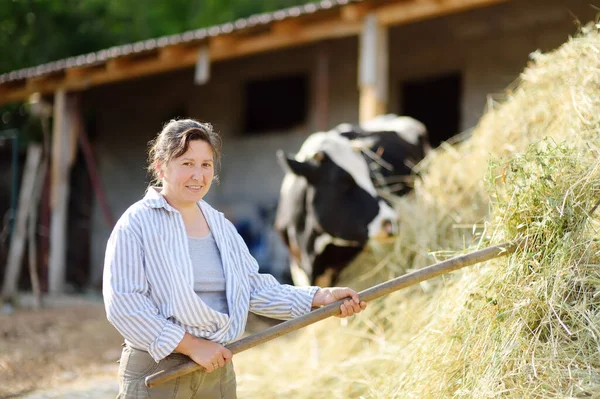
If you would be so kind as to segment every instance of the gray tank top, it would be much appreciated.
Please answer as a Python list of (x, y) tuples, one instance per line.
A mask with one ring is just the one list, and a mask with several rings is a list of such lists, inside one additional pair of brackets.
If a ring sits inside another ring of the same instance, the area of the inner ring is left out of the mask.
[(213, 309), (224, 314), (228, 314), (228, 308), (225, 289), (226, 283), (220, 253), (215, 240), (211, 232), (203, 237), (188, 237), (190, 255), (193, 267), (194, 285), (194, 290), (203, 301)]

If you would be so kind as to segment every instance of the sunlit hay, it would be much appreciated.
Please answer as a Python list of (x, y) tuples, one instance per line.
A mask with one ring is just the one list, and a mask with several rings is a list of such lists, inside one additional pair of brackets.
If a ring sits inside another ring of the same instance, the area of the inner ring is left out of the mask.
[(583, 33), (550, 54), (536, 54), (514, 88), (505, 93), (503, 103), (490, 102), (489, 110), (466, 141), (437, 148), (419, 165), (422, 179), (416, 181), (414, 193), (395, 202), (402, 223), (398, 241), (387, 245), (393, 252), (378, 247), (364, 253), (342, 277), (342, 283), (361, 288), (433, 263), (459, 251), (526, 237), (525, 245), (516, 254), (484, 263), (404, 290), (372, 302), (366, 312), (346, 322), (334, 318), (316, 325), (320, 348), (319, 363), (313, 367), (308, 361), (309, 337), (301, 331), (236, 356), (240, 397), (249, 398), (397, 398), (493, 398), (600, 397), (600, 259), (597, 211), (590, 214), (600, 198), (598, 152), (600, 145), (600, 35), (590, 26)]
[(443, 306), (441, 315), (432, 313), (431, 325), (442, 333), (425, 334), (413, 343), (409, 356), (413, 362), (401, 385), (403, 396), (420, 392), (426, 397), (486, 397), (543, 398), (600, 394), (600, 336), (599, 332), (600, 278), (597, 217), (589, 215), (599, 200), (600, 165), (593, 152), (544, 141), (502, 166), (502, 174), (493, 179), (495, 236), (504, 240), (523, 238), (526, 244), (515, 255), (463, 273), (461, 280), (447, 286), (444, 292), (450, 297), (457, 298), (451, 306)]

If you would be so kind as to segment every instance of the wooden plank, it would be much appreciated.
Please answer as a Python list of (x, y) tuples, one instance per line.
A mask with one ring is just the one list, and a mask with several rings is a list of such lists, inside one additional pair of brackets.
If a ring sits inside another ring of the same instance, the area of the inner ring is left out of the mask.
[(209, 47), (211, 54), (216, 53), (226, 53), (233, 50), (237, 44), (237, 40), (233, 37), (229, 36), (217, 36), (210, 39), (209, 43)]
[(302, 28), (302, 24), (298, 20), (294, 19), (289, 19), (281, 21), (272, 24), (271, 28), (271, 32), (275, 35), (294, 35), (298, 33)]
[(434, 17), (437, 17), (453, 13), (462, 12), (472, 9), (515, 0), (415, 0), (411, 1), (404, 1), (386, 4), (379, 7), (374, 10), (381, 24), (385, 26), (405, 24)]
[(72, 147), (74, 142), (73, 135), (75, 134), (73, 112), (74, 112), (73, 99), (63, 90), (58, 90), (55, 95), (55, 101), (51, 167), (51, 205), (49, 271), (49, 293), (54, 294), (61, 294), (64, 290), (66, 271), (67, 229), (68, 205), (70, 192), (69, 177), (72, 160)]
[(341, 8), (340, 13), (342, 20), (356, 22), (361, 21), (368, 12), (372, 7), (372, 5), (365, 3), (355, 3), (353, 4), (349, 4)]
[(388, 33), (387, 28), (381, 25), (376, 14), (371, 13), (364, 18), (364, 29), (360, 38), (359, 67), (359, 88), (360, 92), (359, 105), (359, 121), (364, 122), (386, 112), (387, 108), (388, 72)]
[(43, 156), (41, 162), (37, 169), (32, 198), (30, 205), (28, 223), (28, 250), (29, 270), (30, 278), (34, 300), (34, 309), (38, 309), (42, 306), (41, 293), (41, 288), (38, 270), (38, 252), (37, 237), (38, 213), (40, 204), (40, 200), (47, 167)]
[(30, 95), (34, 93), (39, 91), (46, 92), (45, 90), (35, 90), (32, 88), (27, 86), (24, 81), (23, 85), (17, 85), (15, 88), (14, 86), (9, 88), (4, 86), (0, 86), (0, 105), (4, 105), (13, 102), (22, 101), (26, 99)]
[(377, 99), (376, 91), (373, 86), (364, 86), (360, 88), (359, 101), (359, 121), (364, 122), (374, 118), (375, 116), (384, 114), (386, 111), (386, 104), (385, 104)]
[(330, 58), (327, 46), (321, 46), (317, 55), (316, 67), (315, 92), (316, 97), (315, 100), (316, 124), (317, 129), (323, 131), (327, 130), (328, 126), (329, 108), (329, 92), (330, 74), (329, 70), (330, 64)]
[(327, 39), (355, 36), (361, 31), (363, 25), (359, 22), (353, 22), (343, 21), (337, 20), (313, 23), (305, 25), (293, 36), (270, 34), (270, 33), (239, 39), (236, 47), (227, 53), (214, 54), (213, 60), (223, 60), (248, 55), (306, 44)]
[(159, 58), (167, 62), (177, 62), (182, 55), (188, 51), (187, 46), (179, 45), (172, 45), (159, 49)]
[(74, 122), (77, 132), (78, 142), (82, 151), (83, 158), (86, 163), (89, 178), (97, 198), (99, 204), (103, 214), (106, 225), (111, 229), (114, 227), (114, 220), (108, 202), (93, 153), (93, 149), (87, 134), (80, 108), (80, 104), (79, 103), (74, 116)]
[(93, 71), (93, 67), (72, 67), (66, 71), (66, 76), (71, 79), (83, 78), (87, 75), (88, 75)]
[(4, 301), (11, 301), (18, 288), (18, 284), (25, 247), (27, 231), (27, 221), (34, 193), (36, 177), (42, 153), (42, 148), (40, 144), (31, 144), (28, 149), (26, 159), (26, 163), (20, 191), (14, 233), (10, 243), (6, 269), (2, 290), (2, 296)]
[(127, 70), (132, 64), (133, 63), (129, 58), (125, 57), (119, 57), (121, 58), (117, 58), (109, 59), (106, 63), (106, 73), (117, 72), (122, 72)]
[(201, 85), (205, 84), (209, 81), (210, 77), (211, 66), (210, 53), (208, 46), (204, 46), (198, 50), (197, 59), (194, 74), (194, 83), (197, 85)]

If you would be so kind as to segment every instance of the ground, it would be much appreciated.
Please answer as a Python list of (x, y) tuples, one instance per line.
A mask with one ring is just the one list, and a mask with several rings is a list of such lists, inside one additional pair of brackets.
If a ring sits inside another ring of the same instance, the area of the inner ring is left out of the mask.
[(83, 300), (74, 298), (70, 300), (63, 300), (59, 306), (37, 310), (16, 309), (9, 313), (0, 311), (0, 398), (24, 397), (29, 398), (114, 398), (116, 394), (116, 379), (117, 361), (120, 355), (122, 339), (116, 331), (106, 320), (101, 300)]
[[(103, 304), (100, 297), (76, 297), (46, 298), (46, 307), (40, 310), (17, 308), (11, 312), (0, 311), (0, 399), (10, 398), (33, 399), (83, 399), (104, 399), (115, 398), (118, 390), (116, 376), (123, 340), (116, 330), (106, 320)], [(273, 325), (274, 321), (258, 317), (251, 314), (248, 321), (247, 332), (254, 333)]]

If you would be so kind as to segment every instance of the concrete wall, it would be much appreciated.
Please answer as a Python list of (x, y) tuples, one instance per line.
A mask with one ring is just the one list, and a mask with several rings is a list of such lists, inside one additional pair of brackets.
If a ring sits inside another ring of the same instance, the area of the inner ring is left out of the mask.
[(463, 77), (463, 94), (461, 131), (476, 125), (484, 111), (490, 94), (500, 99), (505, 88), (515, 81), (530, 59), (528, 55), (537, 50), (547, 52), (567, 41), (568, 37), (576, 32), (576, 18), (585, 23), (592, 21), (597, 11), (586, 0), (516, 0), (511, 2), (453, 15), (441, 17), (408, 25), (390, 28), (390, 96), (389, 109), (397, 112), (403, 107), (399, 102), (399, 82), (439, 75), (449, 72), (460, 71)]
[[(224, 142), (220, 184), (212, 188), (206, 200), (233, 217), (252, 218), (257, 205), (272, 206), (276, 201), (283, 173), (276, 162), (275, 151), (280, 148), (295, 153), (307, 135), (316, 130), (316, 112), (313, 105), (305, 124), (290, 131), (248, 136), (242, 131), (243, 103), (243, 85), (247, 80), (300, 72), (307, 73), (311, 82), (311, 96), (314, 96), (316, 56), (321, 46), (330, 54), (329, 109), (328, 126), (332, 127), (343, 122), (356, 122), (358, 117), (357, 63), (358, 55), (358, 38), (347, 38), (217, 63), (212, 66), (210, 82), (202, 87), (193, 85), (193, 70), (187, 70), (93, 89), (85, 93), (84, 104), (96, 113), (98, 134), (95, 143), (98, 162), (112, 212), (118, 217), (130, 204), (142, 197), (146, 186), (145, 157), (146, 143), (158, 132), (165, 121), (174, 116), (188, 116), (210, 121), (223, 136)], [(573, 14), (585, 22), (592, 19), (595, 13), (586, 0), (516, 0), (510, 3), (396, 27), (390, 29), (390, 74), (389, 111), (396, 112), (403, 108), (398, 99), (399, 82), (441, 74), (450, 71), (460, 71), (463, 77), (462, 130), (476, 124), (486, 106), (488, 94), (499, 93), (518, 76), (528, 61), (529, 54), (538, 49), (547, 51), (563, 43), (575, 30)], [(105, 243), (110, 232), (96, 206), (93, 218), (92, 250), (93, 282), (99, 283)]]

